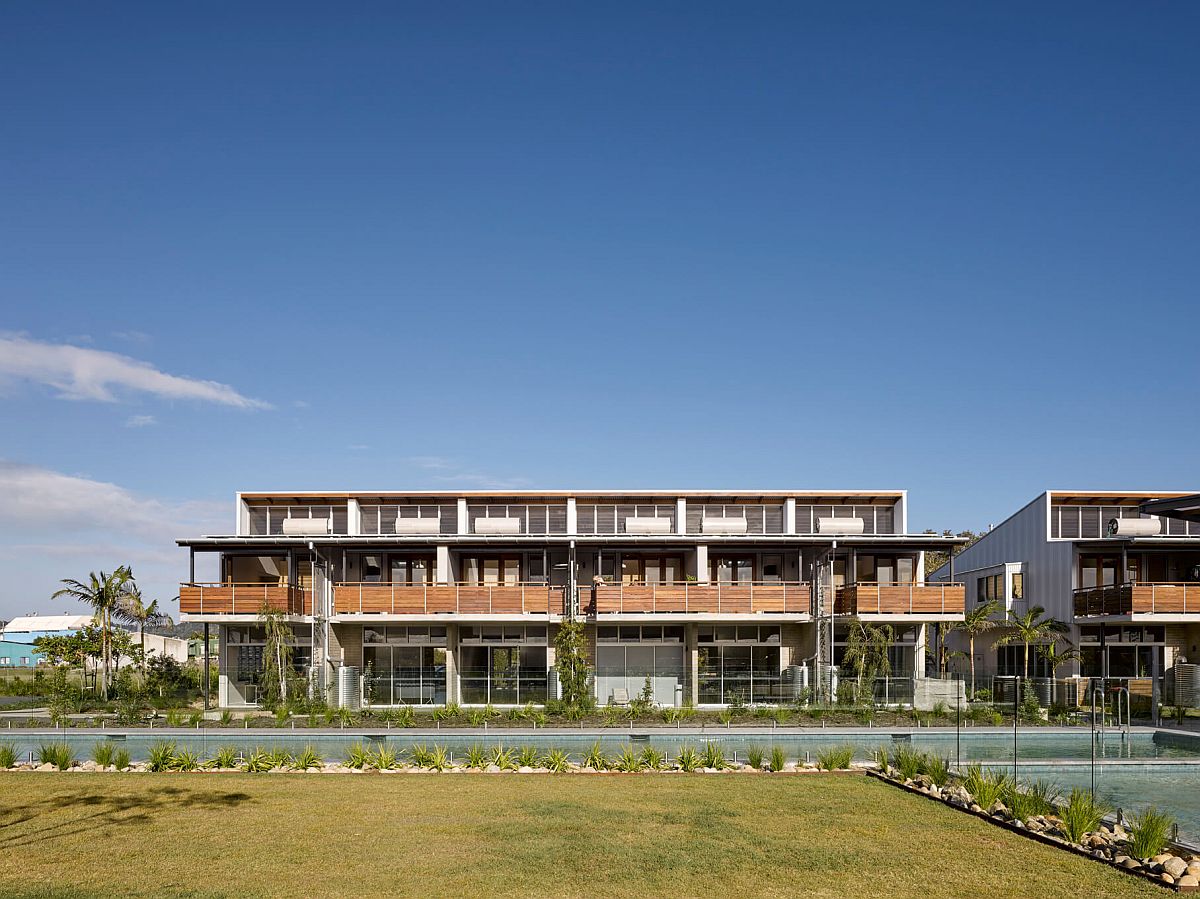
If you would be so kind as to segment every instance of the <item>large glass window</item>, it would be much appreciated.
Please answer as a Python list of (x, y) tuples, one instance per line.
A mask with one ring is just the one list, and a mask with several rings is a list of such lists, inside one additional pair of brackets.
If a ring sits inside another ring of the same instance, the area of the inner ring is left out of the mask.
[(465, 584), (496, 586), (500, 585), (515, 586), (521, 582), (521, 561), (519, 556), (503, 556), (501, 557), (464, 557), (460, 562), (461, 580)]
[(685, 659), (683, 627), (654, 625), (608, 625), (597, 628), (596, 676), (595, 680), (598, 701), (603, 704), (628, 701), (642, 695), (648, 682), (653, 701), (664, 706), (675, 706), (681, 700), (684, 681)]
[(776, 626), (738, 625), (701, 625), (698, 630), (698, 685), (699, 701), (704, 704), (744, 703), (763, 703), (778, 702), (781, 691), (780, 650), (780, 628)]
[(710, 561), (710, 578), (718, 584), (750, 584), (754, 579), (754, 558), (750, 556), (718, 556)]
[(677, 583), (683, 580), (683, 562), (681, 556), (635, 556), (623, 555), (621, 560), (622, 582), (626, 584), (642, 584), (653, 585)]
[(460, 678), (462, 701), (469, 704), (522, 704), (527, 702), (544, 703), (547, 698), (547, 651), (545, 646), (499, 646), (465, 645), (460, 648)]
[[(227, 632), (224, 664), (230, 693), (227, 701), (233, 705), (256, 705), (259, 701), (259, 692), (264, 668), (266, 637), (264, 627), (256, 625), (230, 627)], [(312, 637), (310, 628), (293, 629), (289, 643), (292, 653), (292, 668), (297, 675), (306, 675), (312, 664)]]
[(390, 556), (390, 566), (391, 584), (412, 585), (428, 584), (433, 582), (434, 564), (434, 559), (430, 557), (416, 556)]
[(363, 657), (364, 699), (372, 705), (443, 704), (446, 699), (446, 630), (444, 626), (417, 627), (395, 626), (368, 626), (363, 631)]

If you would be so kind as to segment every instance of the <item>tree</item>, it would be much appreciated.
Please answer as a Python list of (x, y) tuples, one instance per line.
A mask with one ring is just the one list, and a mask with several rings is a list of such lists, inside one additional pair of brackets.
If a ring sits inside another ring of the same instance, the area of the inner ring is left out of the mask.
[(1020, 642), (1024, 647), (1024, 677), (1028, 679), (1029, 653), (1031, 644), (1041, 644), (1047, 642), (1047, 638), (1054, 638), (1069, 631), (1068, 627), (1065, 623), (1045, 615), (1045, 609), (1040, 606), (1032, 606), (1023, 615), (1010, 618), (1007, 623), (1014, 630), (997, 640), (997, 645), (1007, 645)]
[(1000, 603), (994, 600), (979, 605), (966, 612), (962, 621), (952, 623), (947, 628), (947, 633), (958, 631), (967, 636), (970, 678), (970, 697), (975, 695), (975, 658), (974, 649), (975, 639), (1000, 626), (992, 617), (1000, 608)]
[[(943, 551), (926, 551), (924, 558), (925, 562), (925, 572), (927, 576), (948, 562), (950, 558), (950, 553)], [(953, 554), (957, 555), (974, 544), (985, 535), (985, 532), (976, 533), (970, 530), (959, 531), (956, 536), (968, 539), (965, 545), (953, 547)], [(942, 536), (952, 536), (952, 532), (948, 529), (942, 531)], [(935, 530), (927, 529), (924, 534), (936, 534)]]
[(263, 706), (269, 708), (288, 704), (297, 687), (293, 667), (292, 631), (283, 611), (270, 607), (265, 601), (259, 612), (265, 633), (265, 644), (263, 652), (263, 668), (260, 681), (260, 701)]
[(583, 622), (578, 619), (569, 619), (562, 622), (555, 638), (555, 663), (562, 691), (562, 701), (570, 706), (586, 706), (591, 695), (589, 691), (590, 672), (586, 656), (586, 641)]
[(101, 665), (102, 673), (100, 691), (107, 700), (110, 685), (113, 616), (120, 617), (124, 598), (133, 584), (133, 574), (129, 566), (120, 566), (111, 574), (91, 572), (86, 583), (71, 579), (65, 579), (61, 581), (65, 586), (53, 594), (52, 598), (67, 597), (86, 603), (92, 607), (94, 624), (99, 628), (101, 640)]
[(872, 625), (854, 617), (850, 622), (846, 648), (843, 658), (843, 665), (848, 665), (854, 670), (857, 680), (857, 701), (862, 702), (864, 688), (868, 691), (867, 695), (873, 697), (874, 680), (878, 677), (888, 677), (891, 672), (890, 658), (888, 651), (895, 641), (893, 628), (889, 625)]
[(121, 602), (121, 618), (138, 626), (138, 631), (142, 658), (140, 666), (144, 677), (146, 672), (145, 627), (150, 626), (165, 625), (170, 626), (172, 622), (170, 616), (160, 611), (158, 601), (154, 600), (147, 605), (144, 601), (140, 590), (135, 584), (131, 584)]
[(173, 694), (185, 680), (185, 675), (182, 667), (173, 657), (163, 654), (152, 655), (146, 667), (146, 682), (149, 689), (157, 690), (160, 698)]
[(1081, 658), (1081, 652), (1071, 644), (1069, 640), (1063, 638), (1039, 646), (1037, 650), (1039, 655), (1045, 660), (1053, 675), (1057, 674), (1058, 669)]

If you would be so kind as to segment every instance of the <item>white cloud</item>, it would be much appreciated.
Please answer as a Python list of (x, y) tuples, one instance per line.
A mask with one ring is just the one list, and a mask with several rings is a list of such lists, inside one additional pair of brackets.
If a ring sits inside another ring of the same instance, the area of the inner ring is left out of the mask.
[[(232, 507), (227, 503), (196, 501), (168, 501), (139, 494), (115, 484), (0, 459), (0, 536), (0, 559), (4, 559), (6, 577), (0, 581), (0, 618), (36, 609), (47, 612), (64, 609), (63, 602), (48, 599), (62, 578), (84, 578), (90, 570), (110, 571), (120, 564), (130, 564), (146, 596), (168, 600), (178, 594), (178, 583), (188, 578), (188, 553), (173, 543), (179, 537), (229, 532), (232, 528)], [(202, 570), (213, 558), (198, 554), (198, 579), (212, 579), (216, 573)]]
[(125, 421), (125, 426), (129, 428), (140, 428), (154, 425), (158, 423), (153, 415), (140, 414), (131, 416)]
[(113, 390), (117, 388), (145, 393), (166, 399), (188, 399), (247, 409), (270, 409), (269, 404), (243, 395), (230, 386), (216, 382), (168, 374), (145, 362), (115, 353), (65, 344), (54, 344), (30, 339), (21, 335), (0, 333), (0, 375), (46, 385), (57, 389), (62, 397), (67, 399), (115, 402), (118, 398)]
[(152, 336), (144, 332), (136, 330), (113, 331), (113, 336), (117, 338), (131, 343), (146, 344), (152, 341)]

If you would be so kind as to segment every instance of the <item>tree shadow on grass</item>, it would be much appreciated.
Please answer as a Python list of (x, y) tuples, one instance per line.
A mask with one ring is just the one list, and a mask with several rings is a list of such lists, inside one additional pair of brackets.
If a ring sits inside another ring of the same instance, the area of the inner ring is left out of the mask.
[(95, 791), (82, 791), (48, 796), (39, 800), (19, 805), (0, 807), (0, 850), (15, 848), (93, 831), (97, 828), (146, 824), (163, 812), (196, 809), (202, 810), (233, 809), (253, 800), (249, 794), (242, 792), (210, 792), (167, 786), (153, 790), (128, 794), (108, 794)]

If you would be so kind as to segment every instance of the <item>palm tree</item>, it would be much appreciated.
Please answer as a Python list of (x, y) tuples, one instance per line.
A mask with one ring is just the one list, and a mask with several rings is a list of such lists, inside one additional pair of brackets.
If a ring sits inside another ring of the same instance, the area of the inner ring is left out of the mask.
[[(1081, 656), (1080, 650), (1072, 645), (1069, 640), (1063, 639), (1044, 644), (1038, 647), (1038, 653), (1047, 663), (1053, 675), (1064, 665), (1079, 660)], [(1059, 646), (1065, 647), (1060, 651)]]
[(1013, 630), (999, 639), (996, 644), (1022, 643), (1024, 647), (1024, 677), (1028, 680), (1029, 654), (1030, 645), (1046, 643), (1047, 639), (1068, 632), (1068, 625), (1058, 620), (1045, 616), (1045, 609), (1040, 606), (1032, 606), (1022, 615), (1011, 618), (1007, 623)]
[(998, 623), (991, 617), (1000, 609), (999, 601), (992, 600), (976, 606), (972, 610), (966, 612), (962, 621), (952, 623), (947, 628), (947, 633), (960, 631), (967, 637), (969, 646), (970, 696), (975, 697), (975, 664), (974, 645), (977, 638), (998, 627)]
[(71, 579), (62, 579), (64, 587), (53, 594), (51, 598), (69, 597), (90, 605), (93, 610), (93, 620), (101, 634), (102, 696), (107, 699), (110, 683), (110, 669), (112, 646), (112, 623), (114, 616), (121, 617), (124, 599), (133, 585), (133, 575), (129, 566), (120, 566), (110, 574), (91, 572), (86, 583)]
[(886, 678), (892, 673), (888, 651), (895, 642), (894, 630), (890, 625), (872, 625), (854, 617), (851, 622), (842, 664), (853, 668), (857, 677), (856, 696), (860, 702), (864, 695), (873, 699), (875, 678), (881, 676)]
[(164, 625), (170, 626), (173, 622), (170, 616), (160, 611), (157, 599), (148, 604), (144, 602), (140, 589), (136, 585), (131, 583), (122, 600), (119, 614), (124, 620), (137, 624), (141, 648), (141, 667), (144, 678), (146, 667), (145, 642), (145, 628), (149, 626)]

